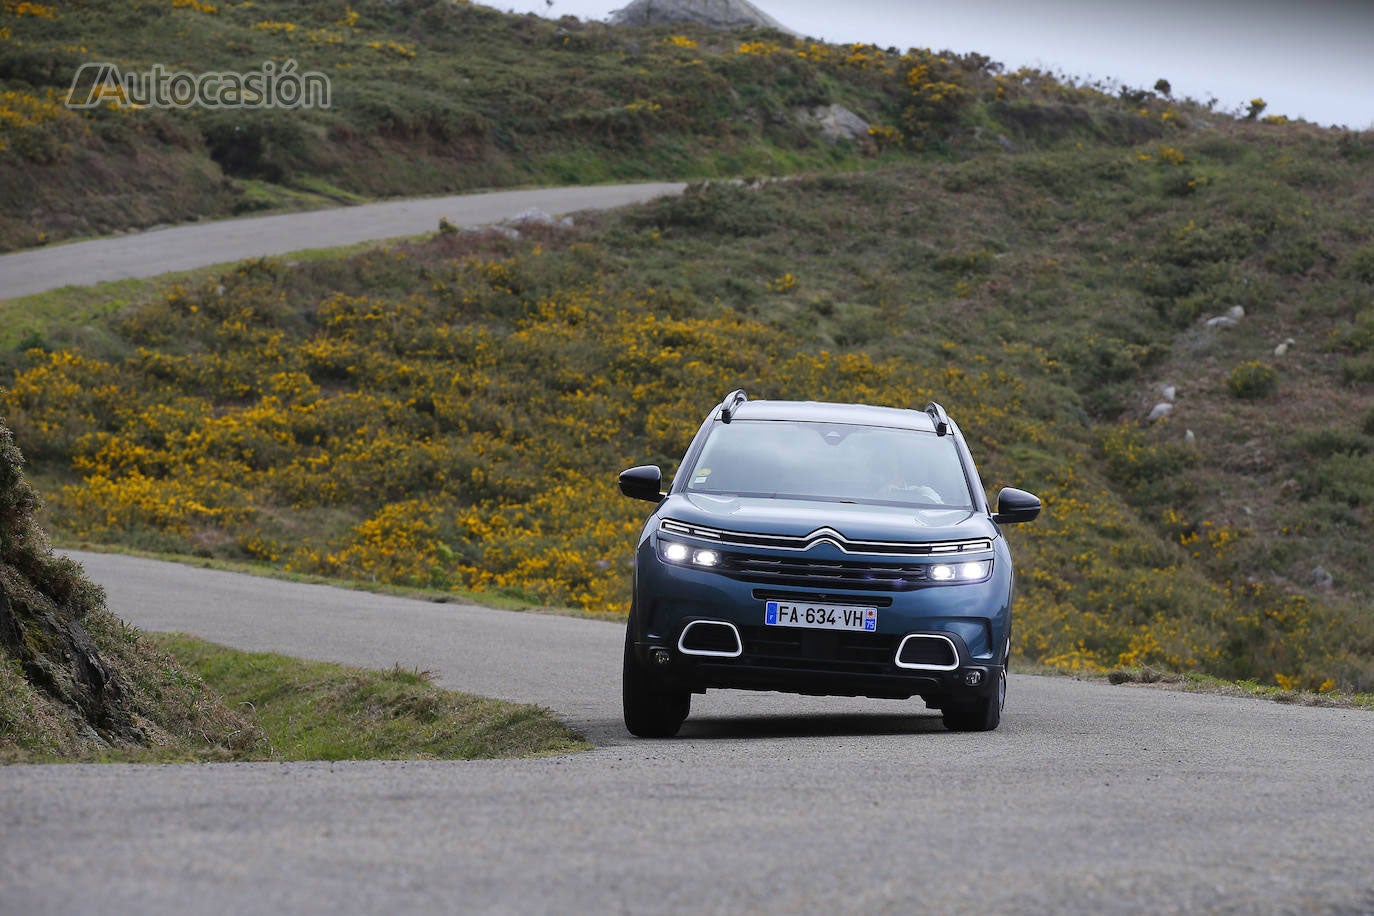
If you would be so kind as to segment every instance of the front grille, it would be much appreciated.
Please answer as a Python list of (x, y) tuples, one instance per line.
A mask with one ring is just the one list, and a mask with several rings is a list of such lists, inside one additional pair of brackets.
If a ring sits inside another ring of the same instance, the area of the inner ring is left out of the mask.
[(916, 589), (928, 581), (927, 566), (920, 564), (877, 564), (858, 561), (843, 561), (770, 557), (747, 554), (723, 553), (716, 571), (724, 575), (754, 583), (803, 588), (822, 591), (834, 589), (901, 592)]
[(744, 655), (750, 663), (775, 668), (805, 670), (819, 668), (829, 671), (863, 674), (889, 674), (901, 636), (861, 632), (810, 630), (757, 626), (743, 626), (739, 628), (743, 642)]
[(663, 519), (660, 524), (660, 530), (667, 534), (700, 538), (726, 546), (753, 547), (797, 551), (805, 551), (822, 542), (832, 544), (847, 553), (938, 558), (960, 557), (992, 550), (992, 543), (987, 537), (941, 542), (909, 542), (852, 540), (831, 528), (822, 527), (804, 536), (776, 535), (734, 531), (684, 523), (671, 519)]

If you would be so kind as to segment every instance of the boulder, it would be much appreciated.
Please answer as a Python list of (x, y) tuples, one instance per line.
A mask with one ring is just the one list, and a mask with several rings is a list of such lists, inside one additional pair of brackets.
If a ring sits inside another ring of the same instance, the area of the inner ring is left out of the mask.
[(802, 109), (799, 113), (803, 121), (816, 125), (826, 140), (833, 144), (848, 141), (856, 141), (868, 138), (870, 126), (867, 121), (843, 105), (832, 104), (828, 106), (818, 106), (810, 110)]
[(1174, 404), (1166, 402), (1161, 402), (1154, 405), (1147, 417), (1147, 421), (1152, 423), (1160, 421), (1169, 416), (1173, 409)]
[(796, 34), (746, 0), (635, 0), (628, 5), (611, 13), (607, 19), (612, 25), (634, 26), (672, 25), (690, 23), (720, 29), (751, 27), (776, 30), (790, 34)]
[(519, 225), (538, 225), (551, 226), (557, 224), (557, 220), (547, 212), (539, 208), (529, 208), (519, 213), (510, 219), (511, 223)]

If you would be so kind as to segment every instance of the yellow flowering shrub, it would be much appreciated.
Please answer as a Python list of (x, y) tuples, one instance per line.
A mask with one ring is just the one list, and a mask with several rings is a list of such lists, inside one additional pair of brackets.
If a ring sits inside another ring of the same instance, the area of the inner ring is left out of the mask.
[(974, 95), (966, 85), (963, 72), (948, 58), (925, 52), (908, 56), (903, 60), (908, 66), (904, 80), (910, 95), (910, 100), (903, 114), (903, 125), (908, 136), (919, 137), (955, 120), (963, 109), (973, 101)]
[(208, 15), (218, 15), (218, 8), (212, 4), (199, 2), (199, 0), (172, 0), (172, 4), (174, 8), (187, 8), (200, 13)]
[(63, 143), (87, 129), (76, 115), (65, 107), (60, 96), (50, 89), (43, 97), (30, 92), (6, 90), (0, 92), (0, 152), (11, 150), (28, 157), (43, 160), (50, 159), (58, 153)]
[(412, 45), (403, 44), (392, 40), (378, 41), (374, 40), (366, 42), (367, 47), (401, 58), (409, 59), (416, 57), (416, 51)]
[(57, 18), (55, 7), (26, 0), (4, 0), (3, 7), (5, 13), (18, 17), (32, 17), (52, 20)]
[(785, 49), (777, 43), (758, 40), (741, 43), (737, 49), (737, 53), (744, 55), (766, 56), (777, 53), (782, 53)]
[(422, 498), (383, 505), (373, 516), (353, 527), (335, 548), (321, 556), (306, 556), (288, 562), (287, 567), (351, 579), (421, 586), (457, 584), (452, 581), (452, 552), (440, 541), (435, 506)]
[(1186, 161), (1186, 157), (1183, 152), (1174, 147), (1166, 145), (1161, 145), (1158, 152), (1160, 160), (1174, 166), (1180, 166)]

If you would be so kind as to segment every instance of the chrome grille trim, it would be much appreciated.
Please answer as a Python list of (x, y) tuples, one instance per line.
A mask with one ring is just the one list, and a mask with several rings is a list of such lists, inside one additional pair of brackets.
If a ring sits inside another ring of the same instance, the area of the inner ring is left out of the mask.
[[(743, 654), (743, 642), (739, 631), (734, 624), (723, 621), (696, 620), (688, 623), (681, 634), (678, 641), (678, 650), (684, 654), (690, 655), (727, 658), (736, 658)], [(718, 627), (727, 629), (733, 637), (735, 646), (732, 650), (703, 648), (699, 646), (688, 646), (688, 635), (695, 627)]]
[(898, 542), (851, 540), (829, 527), (822, 527), (804, 536), (770, 535), (733, 531), (689, 524), (670, 519), (662, 519), (659, 530), (665, 534), (694, 537), (732, 546), (769, 548), (802, 552), (822, 542), (829, 542), (845, 553), (927, 557), (957, 557), (992, 551), (991, 539), (986, 538), (939, 542)]

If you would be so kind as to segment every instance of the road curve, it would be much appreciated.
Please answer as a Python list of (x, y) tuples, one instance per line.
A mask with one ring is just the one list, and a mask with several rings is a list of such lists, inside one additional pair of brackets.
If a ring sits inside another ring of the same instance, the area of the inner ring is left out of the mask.
[(199, 223), (0, 255), (0, 300), (16, 298), (66, 286), (83, 286), (120, 279), (142, 278), (244, 259), (400, 237), (435, 231), (441, 217), (460, 227), (484, 225), (511, 218), (533, 207), (551, 214), (616, 207), (682, 192), (684, 183), (641, 183), (633, 184), (504, 191), (433, 198), (412, 199), (314, 211)]
[(180, 629), (235, 645), (372, 665), (431, 668), (446, 686), (548, 704), (599, 744), (585, 754), (529, 761), (173, 766), (0, 767), (0, 912), (37, 913), (110, 913), (467, 911), (471, 913), (1000, 911), (1022, 913), (1374, 913), (1374, 715), (1063, 679), (1013, 676), (1003, 728), (991, 734), (950, 734), (917, 702), (793, 698), (773, 694), (713, 693), (700, 699), (677, 741), (636, 742), (619, 725), (617, 688), (621, 628), (612, 624), (413, 601), (112, 556), (74, 554), (107, 589), (113, 609), (145, 629)]

